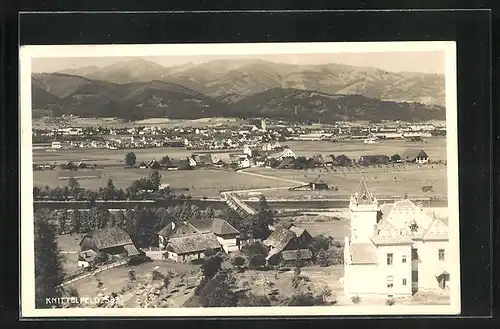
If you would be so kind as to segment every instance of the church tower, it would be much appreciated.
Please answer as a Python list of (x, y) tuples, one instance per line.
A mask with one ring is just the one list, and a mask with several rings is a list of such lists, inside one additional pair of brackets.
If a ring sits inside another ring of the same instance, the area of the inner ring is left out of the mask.
[(377, 200), (370, 191), (364, 178), (362, 177), (357, 190), (355, 194), (351, 196), (349, 207), (350, 218), (351, 220), (350, 226), (351, 242), (369, 242), (371, 237), (375, 235), (377, 231), (378, 216), (380, 211), (380, 208)]

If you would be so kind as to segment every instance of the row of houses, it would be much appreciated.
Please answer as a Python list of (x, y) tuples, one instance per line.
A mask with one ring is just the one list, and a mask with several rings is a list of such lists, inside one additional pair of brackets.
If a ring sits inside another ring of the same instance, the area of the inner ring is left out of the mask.
[[(157, 233), (158, 239), (158, 247), (164, 258), (177, 262), (187, 262), (204, 258), (207, 250), (218, 252), (230, 253), (240, 250), (242, 246), (252, 240), (244, 236), (233, 226), (223, 219), (216, 218), (199, 220), (179, 221), (170, 223)], [(85, 235), (80, 242), (80, 249), (78, 263), (78, 267), (89, 267), (100, 255), (104, 255), (108, 258), (131, 258), (142, 254), (125, 231), (116, 227), (96, 230)], [(269, 264), (276, 264), (282, 261), (298, 260), (311, 261), (312, 255), (309, 249), (313, 238), (305, 229), (298, 227), (293, 224), (289, 224), (279, 228), (272, 228), (272, 233), (262, 243), (269, 251), (266, 260)]]

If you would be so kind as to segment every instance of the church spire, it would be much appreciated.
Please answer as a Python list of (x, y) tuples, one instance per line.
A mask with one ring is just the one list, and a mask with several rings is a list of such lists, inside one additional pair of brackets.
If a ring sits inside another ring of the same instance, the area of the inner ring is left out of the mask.
[(372, 194), (368, 187), (364, 177), (363, 175), (358, 186), (357, 192), (355, 194), (355, 200), (357, 204), (370, 204), (376, 201), (374, 196)]

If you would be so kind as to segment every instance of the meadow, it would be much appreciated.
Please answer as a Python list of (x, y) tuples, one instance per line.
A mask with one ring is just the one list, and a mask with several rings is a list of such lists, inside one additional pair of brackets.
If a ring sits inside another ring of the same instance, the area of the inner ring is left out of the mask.
[[(360, 168), (320, 168), (308, 170), (282, 170), (258, 167), (244, 170), (250, 174), (219, 170), (161, 171), (163, 183), (175, 188), (190, 188), (189, 194), (196, 196), (216, 197), (221, 191), (263, 189), (266, 195), (277, 197), (303, 197), (308, 195), (326, 198), (331, 196), (350, 194), (356, 190), (360, 178), (363, 174), (375, 194), (383, 195), (423, 195), (422, 186), (433, 186), (433, 191), (426, 194), (430, 196), (445, 196), (447, 192), (447, 176), (446, 165), (430, 164), (425, 166), (407, 165), (395, 165)], [(93, 163), (105, 166), (100, 170), (100, 178), (79, 180), (81, 187), (95, 189), (105, 185), (108, 179), (112, 178), (116, 187), (126, 189), (133, 181), (149, 175), (149, 170), (139, 169), (125, 169), (124, 164), (125, 153), (134, 152), (138, 163), (155, 159), (159, 160), (166, 156), (177, 158), (186, 157), (195, 152), (181, 148), (162, 148), (119, 150), (97, 149), (72, 149), (49, 152), (42, 149), (33, 149), (33, 163), (64, 163), (69, 161)], [(311, 156), (321, 154), (325, 159), (331, 154), (337, 155), (344, 154), (357, 160), (361, 155), (387, 154), (402, 154), (406, 148), (422, 148), (427, 152), (431, 161), (439, 161), (446, 160), (446, 138), (429, 138), (426, 143), (411, 143), (404, 141), (385, 141), (378, 144), (365, 144), (361, 141), (339, 142), (318, 142), (290, 141), (285, 143), (299, 156)], [(59, 180), (60, 169), (49, 171), (34, 171), (34, 185), (42, 187), (47, 185), (51, 187), (67, 185), (67, 180)], [(289, 191), (285, 188), (307, 183), (319, 177), (332, 186), (339, 186), (338, 191)]]

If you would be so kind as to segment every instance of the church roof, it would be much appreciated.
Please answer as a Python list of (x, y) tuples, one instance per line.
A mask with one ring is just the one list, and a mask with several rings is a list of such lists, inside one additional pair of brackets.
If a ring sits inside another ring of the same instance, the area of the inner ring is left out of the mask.
[(375, 198), (369, 189), (363, 175), (358, 186), (358, 188), (354, 196), (355, 202), (359, 205), (367, 204), (371, 204), (377, 200)]

